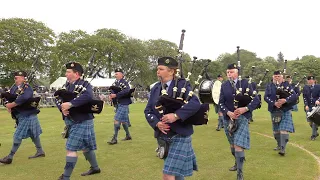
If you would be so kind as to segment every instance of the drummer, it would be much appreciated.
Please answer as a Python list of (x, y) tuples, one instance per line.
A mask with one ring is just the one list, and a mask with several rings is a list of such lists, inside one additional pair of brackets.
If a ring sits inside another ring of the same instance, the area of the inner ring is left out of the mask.
[[(306, 113), (312, 111), (312, 108), (316, 105), (314, 104), (319, 105), (320, 103), (319, 98), (320, 100), (320, 86), (319, 84), (315, 84), (315, 77), (311, 75), (307, 77), (307, 85), (304, 86), (303, 91), (303, 97), (305, 108), (304, 108)], [(312, 134), (310, 138), (313, 142), (319, 135), (318, 130), (318, 125), (307, 119), (311, 128), (312, 128)]]
[[(214, 105), (215, 111), (218, 115), (218, 124), (216, 130), (216, 131), (220, 131), (222, 127), (223, 128), (224, 128), (223, 123), (223, 114), (220, 109), (219, 105), (216, 104), (216, 103), (212, 104)], [(217, 77), (217, 80), (215, 81), (220, 81), (222, 85), (223, 81), (223, 77), (220, 73)], [(216, 91), (220, 92), (220, 88)]]

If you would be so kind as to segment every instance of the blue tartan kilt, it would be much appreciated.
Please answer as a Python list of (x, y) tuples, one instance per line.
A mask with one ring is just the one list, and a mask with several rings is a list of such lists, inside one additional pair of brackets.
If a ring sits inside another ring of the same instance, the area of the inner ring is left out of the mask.
[(194, 170), (198, 170), (195, 153), (192, 147), (191, 138), (191, 136), (186, 136), (176, 135), (169, 141), (172, 143), (170, 143), (168, 155), (164, 162), (164, 164), (163, 173), (166, 174), (176, 176), (192, 176)]
[[(283, 112), (281, 121), (278, 123), (272, 123), (273, 131), (287, 131), (293, 133), (295, 132), (292, 118), (292, 113), (290, 109), (289, 111)], [(271, 112), (271, 116), (272, 118), (272, 114)]]
[(231, 145), (236, 145), (241, 147), (245, 149), (250, 149), (250, 136), (249, 129), (248, 120), (245, 116), (241, 115), (238, 119), (234, 120), (237, 122), (238, 127), (236, 131), (231, 135), (229, 133), (228, 129), (228, 125), (230, 120), (229, 118), (225, 116), (224, 119), (224, 127), (225, 133), (230, 144)]
[(292, 111), (297, 112), (298, 111), (298, 107), (296, 103), (292, 108), (293, 108)]
[(31, 114), (33, 115), (22, 116), (24, 115), (17, 115), (17, 116), (19, 123), (16, 129), (14, 134), (14, 138), (19, 139), (25, 139), (31, 137), (31, 138), (35, 138), (42, 134), (42, 130), (37, 116), (36, 114)]
[(66, 125), (70, 125), (69, 133), (69, 137), (67, 138), (66, 145), (66, 150), (73, 151), (87, 150), (87, 151), (91, 150), (95, 150), (97, 149), (95, 133), (93, 120), (87, 120), (80, 123), (74, 123), (69, 119), (66, 118), (65, 121)]
[(118, 106), (116, 110), (116, 115), (115, 113), (114, 119), (122, 123), (129, 123), (129, 106), (127, 105), (118, 104)]

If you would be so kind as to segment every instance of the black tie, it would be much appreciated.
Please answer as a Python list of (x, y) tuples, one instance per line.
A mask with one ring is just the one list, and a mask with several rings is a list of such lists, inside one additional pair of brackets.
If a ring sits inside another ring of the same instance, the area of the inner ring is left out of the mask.
[(236, 86), (235, 81), (232, 80), (231, 83), (232, 87), (235, 88), (237, 87), (235, 86), (235, 84)]
[(166, 83), (164, 84), (163, 85), (161, 88), (160, 93), (160, 97), (162, 95), (161, 91), (164, 89), (162, 88), (163, 86), (165, 91), (168, 86)]

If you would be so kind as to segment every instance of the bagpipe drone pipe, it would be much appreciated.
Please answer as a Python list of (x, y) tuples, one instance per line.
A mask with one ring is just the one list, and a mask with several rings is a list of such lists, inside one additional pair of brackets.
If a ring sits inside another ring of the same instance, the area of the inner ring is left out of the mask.
[[(176, 71), (175, 77), (173, 81), (174, 85), (172, 96), (169, 96), (164, 84), (162, 84), (161, 97), (160, 95), (156, 105), (156, 109), (158, 110), (160, 114), (165, 115), (163, 114), (173, 113), (177, 110), (183, 107), (183, 105), (187, 104), (194, 94), (194, 91), (199, 84), (199, 81), (202, 77), (202, 75), (199, 75), (194, 87), (192, 91), (191, 89), (187, 95), (187, 91), (186, 87), (189, 85), (190, 77), (192, 74), (193, 64), (195, 63), (196, 57), (194, 57), (194, 60), (191, 69), (188, 73), (187, 77), (185, 78), (185, 82), (182, 88), (178, 90), (178, 81), (183, 78), (181, 78), (181, 74), (179, 73), (183, 70), (179, 68), (183, 67), (181, 63), (182, 59), (182, 50), (185, 30), (182, 30), (182, 31), (179, 48), (178, 63), (178, 68)], [(199, 110), (192, 116), (185, 120), (184, 119), (184, 123), (188, 124), (197, 125), (203, 125), (208, 123), (208, 118), (209, 104), (201, 104)]]
[[(67, 88), (71, 84), (67, 82), (63, 85), (62, 89), (57, 90), (54, 94), (54, 95), (56, 99), (56, 103), (59, 105), (65, 102), (69, 102), (74, 99), (79, 97), (85, 92), (87, 88), (90, 84), (92, 80), (98, 76), (102, 76), (100, 74), (102, 67), (100, 67), (97, 71), (97, 66), (93, 65), (93, 63), (97, 50), (94, 50), (94, 51), (86, 67), (86, 69), (83, 75), (83, 80), (81, 84), (75, 85), (73, 92), (68, 91)], [(103, 109), (104, 102), (101, 100), (96, 99), (92, 99), (92, 100), (85, 104), (77, 107), (73, 107), (69, 110), (71, 117), (73, 113), (95, 113), (100, 114)], [(85, 80), (90, 77), (92, 76), (91, 80), (89, 81)]]

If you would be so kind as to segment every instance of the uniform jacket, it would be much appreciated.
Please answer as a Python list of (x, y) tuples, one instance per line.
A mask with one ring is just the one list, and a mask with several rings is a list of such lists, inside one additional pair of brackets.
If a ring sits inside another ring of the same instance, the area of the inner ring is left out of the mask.
[[(129, 91), (130, 91), (130, 87), (127, 81), (124, 78), (120, 79), (121, 80), (115, 82), (114, 85), (118, 87), (122, 87), (122, 91), (121, 91), (117, 93), (116, 92), (116, 99), (118, 103), (124, 105), (128, 105), (132, 103), (131, 98), (129, 97), (123, 97), (127, 95), (128, 95)], [(113, 94), (115, 94), (115, 93), (112, 89), (111, 92)]]
[[(184, 105), (179, 109), (175, 112), (181, 119), (169, 124), (170, 126), (170, 131), (172, 131), (175, 133), (186, 136), (193, 134), (193, 127), (192, 125), (183, 123), (183, 121), (187, 119), (193, 115), (199, 110), (200, 106), (200, 102), (198, 98), (197, 98), (194, 94), (187, 104)], [(155, 137), (157, 137), (160, 131), (159, 130), (156, 126), (156, 124), (160, 121), (161, 117), (160, 113), (155, 108), (155, 106), (160, 95), (161, 89), (162, 89), (161, 84), (160, 82), (159, 82), (155, 84), (151, 90), (150, 94), (150, 98), (146, 107), (144, 111), (145, 115), (146, 118), (149, 124), (155, 131)], [(169, 97), (172, 97), (174, 84), (175, 84), (174, 79), (170, 84), (167, 91)], [(184, 79), (179, 79), (177, 87), (178, 87), (178, 91), (177, 95), (179, 95), (181, 89), (184, 85), (185, 81)], [(184, 99), (186, 98), (188, 94), (191, 89), (189, 82), (186, 87), (186, 91), (184, 95)]]
[[(277, 87), (274, 83), (270, 83), (268, 84), (267, 84), (265, 92), (264, 99), (268, 104), (268, 110), (269, 112), (273, 112), (273, 111), (277, 110), (276, 106), (274, 106), (274, 105), (277, 100), (276, 93)], [(295, 102), (297, 99), (297, 94), (293, 90), (291, 94), (290, 96), (286, 98), (287, 103)], [(279, 87), (283, 87), (284, 89), (288, 89), (289, 93), (292, 89), (292, 88), (289, 84), (289, 83), (285, 81), (280, 84)], [(292, 109), (292, 107), (287, 107), (289, 108), (282, 108), (282, 111), (287, 111)]]
[[(230, 81), (225, 81), (221, 86), (219, 103), (221, 111), (222, 111), (225, 117), (225, 118), (230, 119), (228, 115), (227, 114), (228, 111), (234, 112), (235, 109), (234, 104), (234, 100), (236, 92), (236, 90), (232, 86)], [(254, 110), (259, 106), (260, 102), (259, 97), (257, 96), (255, 96), (252, 100), (247, 106), (249, 110), (245, 113), (243, 115), (247, 118), (251, 117), (252, 115), (253, 110)], [(252, 87), (250, 87), (247, 80), (245, 79), (244, 78), (241, 82), (242, 93), (243, 95), (246, 91), (246, 88), (249, 88), (249, 95), (252, 96), (253, 91)], [(240, 85), (240, 81), (238, 80), (236, 84), (237, 89), (239, 89)]]
[[(73, 107), (70, 110), (73, 108), (76, 109), (76, 107), (86, 104), (92, 100), (93, 98), (93, 92), (92, 87), (88, 82), (81, 79), (79, 79), (73, 83), (68, 83), (66, 86), (66, 90), (70, 92), (74, 92), (75, 87), (78, 85), (82, 85), (86, 86), (88, 83), (88, 85), (81, 95), (70, 101)], [(75, 121), (76, 122), (81, 122), (87, 120), (93, 119), (94, 117), (92, 113), (86, 113), (78, 112), (76, 113), (72, 113), (72, 116), (70, 113), (71, 120)], [(61, 105), (57, 104), (56, 104), (60, 111), (61, 111)], [(63, 115), (63, 119), (65, 119), (67, 117)]]
[[(28, 109), (29, 110), (23, 109), (22, 108), (18, 106), (21, 105), (27, 101), (29, 99), (33, 97), (33, 90), (31, 86), (27, 84), (23, 84), (22, 86), (21, 84), (21, 88), (25, 88), (24, 92), (20, 95), (18, 95), (18, 96), (14, 102), (18, 105), (12, 109), (14, 114), (17, 115), (17, 114), (26, 116), (29, 115), (33, 114), (37, 114), (41, 111), (38, 108)], [(14, 85), (10, 90), (10, 94), (16, 94), (19, 88), (17, 85)]]

